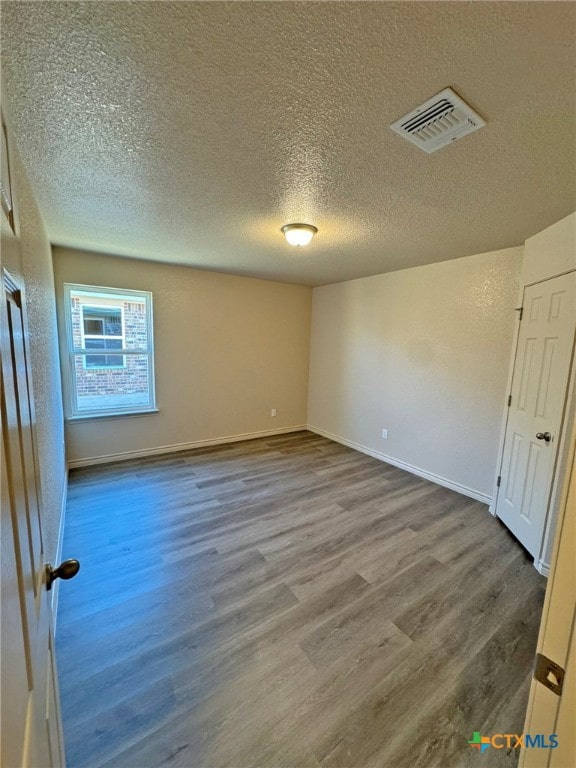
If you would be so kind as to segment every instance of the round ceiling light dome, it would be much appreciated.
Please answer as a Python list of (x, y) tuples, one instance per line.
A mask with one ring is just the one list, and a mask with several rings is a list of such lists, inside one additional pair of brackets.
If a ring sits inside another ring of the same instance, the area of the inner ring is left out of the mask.
[(318, 229), (312, 225), (300, 223), (285, 224), (281, 229), (288, 243), (294, 246), (304, 246), (309, 244)]

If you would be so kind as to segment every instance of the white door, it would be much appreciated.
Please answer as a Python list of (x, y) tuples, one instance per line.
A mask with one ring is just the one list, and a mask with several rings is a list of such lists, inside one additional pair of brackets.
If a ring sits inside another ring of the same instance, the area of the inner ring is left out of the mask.
[(533, 678), (531, 687), (524, 732), (534, 734), (556, 734), (558, 745), (555, 749), (523, 749), (520, 760), (520, 768), (574, 768), (576, 762), (576, 528), (576, 423), (573, 424), (572, 465), (567, 474), (567, 480), (560, 512), (550, 576), (547, 588), (537, 649), (539, 653), (559, 665), (566, 673), (560, 695)]
[(0, 669), (1, 705), (1, 768), (56, 768), (64, 765), (64, 757), (49, 601), (48, 597), (40, 516), (41, 505), (34, 426), (34, 410), (21, 293), (5, 272), (0, 272), (2, 292), (0, 308), (0, 351), (2, 436), (1, 451), (1, 525), (0, 534), (1, 556), (1, 605), (2, 609)]
[(496, 514), (534, 557), (538, 556), (541, 548), (563, 417), (573, 348), (576, 319), (576, 273), (571, 273), (527, 287), (524, 292), (523, 315), (520, 327), (513, 377), (510, 408), (506, 432), (501, 473), (501, 480), (496, 506)]

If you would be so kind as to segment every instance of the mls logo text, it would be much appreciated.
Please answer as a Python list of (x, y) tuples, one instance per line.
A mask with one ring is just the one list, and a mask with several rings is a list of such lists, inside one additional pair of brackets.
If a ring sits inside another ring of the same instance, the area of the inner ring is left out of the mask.
[(547, 735), (543, 734), (496, 734), (489, 736), (483, 736), (478, 732), (474, 732), (472, 739), (468, 741), (469, 745), (483, 754), (490, 747), (497, 749), (522, 747), (526, 748), (555, 749), (558, 745), (558, 736), (554, 734)]

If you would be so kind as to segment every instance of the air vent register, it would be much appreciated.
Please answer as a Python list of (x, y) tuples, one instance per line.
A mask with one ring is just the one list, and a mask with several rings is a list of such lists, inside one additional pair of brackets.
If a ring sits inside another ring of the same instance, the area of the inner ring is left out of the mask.
[(471, 133), (486, 125), (484, 120), (450, 88), (446, 88), (392, 124), (391, 129), (427, 153), (431, 153), (462, 137)]

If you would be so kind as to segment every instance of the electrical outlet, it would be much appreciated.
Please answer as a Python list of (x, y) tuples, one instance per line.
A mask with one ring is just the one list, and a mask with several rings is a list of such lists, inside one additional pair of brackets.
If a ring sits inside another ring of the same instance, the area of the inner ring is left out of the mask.
[(271, 409), (271, 417), (276, 417), (277, 413), (277, 409), (276, 408), (272, 408), (274, 409)]
[(388, 429), (382, 429), (381, 437), (384, 439), (387, 439), (388, 437)]

